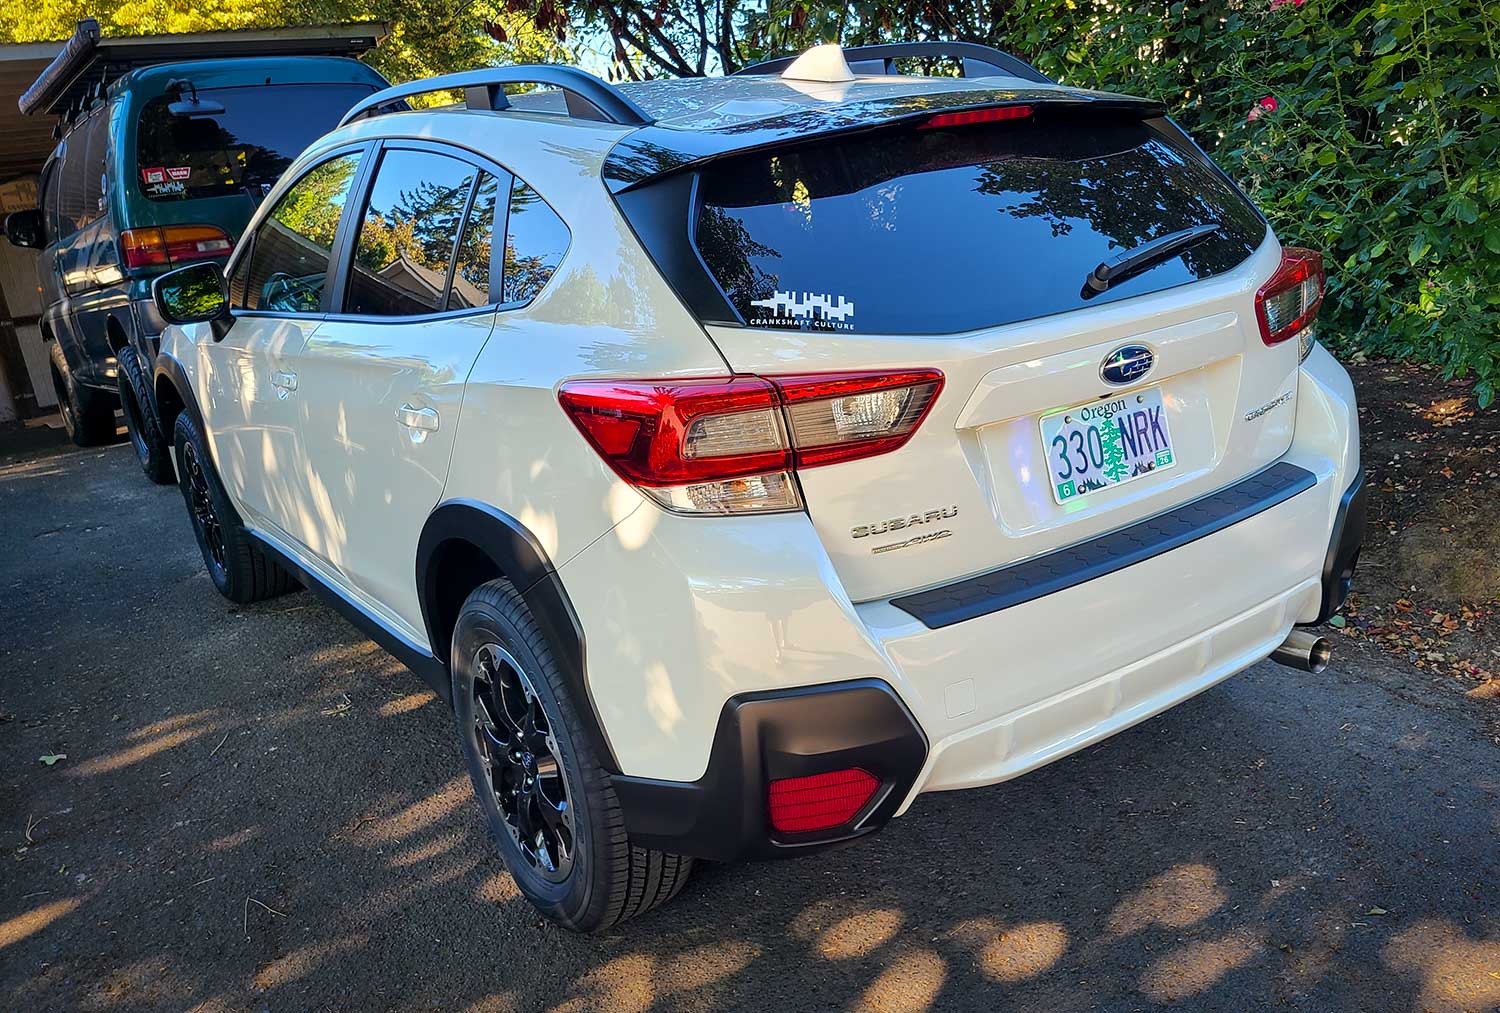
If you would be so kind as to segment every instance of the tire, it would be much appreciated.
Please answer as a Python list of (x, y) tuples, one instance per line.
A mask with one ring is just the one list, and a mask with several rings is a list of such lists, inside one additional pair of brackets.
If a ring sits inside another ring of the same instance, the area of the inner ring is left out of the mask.
[(155, 407), (139, 358), (134, 347), (127, 345), (118, 352), (118, 383), (120, 400), (130, 441), (146, 476), (155, 484), (171, 484), (175, 478), (171, 456), (172, 450), (161, 430)]
[(478, 587), (465, 601), (452, 635), (451, 666), (454, 704), (464, 758), (485, 824), (519, 889), (542, 914), (567, 929), (583, 932), (602, 931), (664, 903), (679, 892), (690, 874), (693, 859), (634, 846), (628, 839), (617, 797), (583, 729), (577, 702), (570, 697), (552, 647), (514, 586), (498, 579)]
[(203, 439), (187, 412), (182, 412), (175, 423), (174, 440), (179, 482), (196, 538), (211, 580), (218, 591), (231, 601), (245, 605), (291, 591), (298, 586), (293, 577), (256, 545), (229, 501), (215, 470)]
[(114, 441), (117, 431), (114, 415), (117, 399), (111, 394), (78, 383), (58, 342), (53, 341), (50, 354), (52, 380), (64, 426), (74, 444), (81, 447), (97, 446)]

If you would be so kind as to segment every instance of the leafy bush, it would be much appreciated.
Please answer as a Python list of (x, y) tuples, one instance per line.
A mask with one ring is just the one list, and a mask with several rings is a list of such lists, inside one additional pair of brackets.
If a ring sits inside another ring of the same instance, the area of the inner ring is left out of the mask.
[(1436, 362), (1450, 376), (1474, 375), (1480, 405), (1490, 405), (1500, 382), (1500, 157), (1500, 86), (1500, 3), (1407, 1), (1344, 4), (1335, 0), (1251, 0), (1231, 6), (1171, 4), (1132, 8), (1074, 0), (1018, 0), (987, 33), (995, 44), (1026, 54), (1045, 72), (1068, 83), (1143, 94), (1160, 99), (1266, 212), (1282, 241), (1323, 250), (1331, 272), (1320, 332), (1332, 344)]

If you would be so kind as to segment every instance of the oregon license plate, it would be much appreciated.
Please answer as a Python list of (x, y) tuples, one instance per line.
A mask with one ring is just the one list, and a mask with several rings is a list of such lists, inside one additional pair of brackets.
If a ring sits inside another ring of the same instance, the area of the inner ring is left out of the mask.
[(1116, 397), (1052, 411), (1040, 417), (1041, 440), (1049, 464), (1053, 497), (1060, 504), (1169, 468), (1176, 462), (1159, 387), (1152, 387)]

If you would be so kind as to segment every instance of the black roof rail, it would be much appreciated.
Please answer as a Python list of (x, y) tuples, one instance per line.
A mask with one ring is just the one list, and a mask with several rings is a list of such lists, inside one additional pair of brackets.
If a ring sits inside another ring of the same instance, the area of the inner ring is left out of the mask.
[[(964, 78), (990, 76), (997, 73), (1036, 83), (1051, 84), (1055, 82), (1019, 58), (989, 46), (966, 42), (925, 41), (847, 47), (843, 51), (851, 70), (856, 74), (895, 74), (894, 60), (902, 58), (955, 58), (960, 59)], [(779, 73), (791, 65), (798, 56), (786, 56), (765, 61), (740, 69), (735, 75), (766, 75)]]
[(376, 93), (358, 103), (346, 113), (339, 125), (343, 126), (356, 120), (406, 107), (405, 99), (418, 95), (450, 90), (463, 90), (467, 109), (500, 112), (511, 105), (502, 87), (509, 84), (539, 84), (561, 91), (565, 97), (568, 116), (628, 126), (646, 126), (655, 122), (652, 117), (617, 89), (599, 78), (575, 67), (560, 65), (521, 65), (446, 74), (398, 85)]

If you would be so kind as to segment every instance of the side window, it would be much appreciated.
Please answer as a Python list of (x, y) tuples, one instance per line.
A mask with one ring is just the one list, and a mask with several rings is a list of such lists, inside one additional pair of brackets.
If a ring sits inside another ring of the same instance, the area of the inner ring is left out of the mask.
[(348, 153), (323, 162), (305, 174), (282, 197), (256, 231), (249, 261), (249, 277), (242, 287), (243, 308), (273, 312), (317, 312), (321, 307), (331, 253), (341, 213), (348, 198), (361, 158), (359, 153)]
[(448, 279), (460, 226), (479, 169), (461, 160), (427, 151), (395, 149), (383, 153), (360, 224), (346, 301), (347, 313), (380, 316), (410, 316), (440, 311), (446, 307)]
[(535, 190), (519, 179), (515, 179), (511, 191), (503, 270), (503, 302), (509, 304), (530, 301), (545, 286), (560, 262), (570, 243), (570, 234), (566, 226)]
[(75, 129), (66, 137), (61, 149), (62, 153), (55, 172), (57, 195), (57, 238), (62, 239), (72, 235), (78, 229), (82, 205), (82, 179), (83, 167), (86, 161), (87, 136), (82, 129)]
[(83, 161), (80, 225), (89, 224), (103, 214), (104, 178), (109, 141), (109, 112), (107, 104), (93, 113), (85, 129), (87, 137), (87, 153)]
[(456, 267), (450, 289), (447, 308), (453, 310), (479, 307), (490, 303), (491, 264), (497, 205), (503, 211), (505, 205), (497, 203), (499, 194), (511, 190), (511, 177), (507, 175), (502, 179), (488, 172), (481, 172), (475, 198), (460, 241)]
[(55, 242), (59, 236), (58, 213), (58, 183), (60, 160), (52, 159), (43, 170), (39, 203), (44, 218), (48, 244)]

